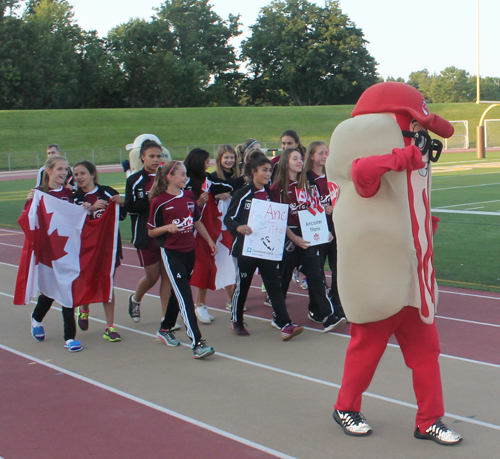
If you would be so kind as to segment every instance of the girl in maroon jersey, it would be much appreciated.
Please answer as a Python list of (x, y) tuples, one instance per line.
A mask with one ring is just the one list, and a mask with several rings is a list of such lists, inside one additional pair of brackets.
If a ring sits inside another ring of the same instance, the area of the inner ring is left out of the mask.
[[(45, 172), (43, 176), (41, 185), (37, 189), (54, 197), (73, 203), (73, 192), (64, 186), (68, 175), (69, 168), (69, 164), (66, 158), (56, 155), (52, 155), (47, 160), (45, 164)], [(31, 326), (32, 336), (38, 341), (44, 341), (45, 335), (43, 324), (43, 320), (45, 316), (50, 309), (54, 300), (40, 293), (36, 306), (33, 311), (31, 319)], [(76, 331), (76, 326), (73, 308), (67, 307), (62, 307), (65, 347), (71, 352), (77, 352), (83, 350), (80, 341), (75, 341)], [(34, 189), (28, 195), (28, 201), (33, 199)]]
[(287, 236), (285, 243), (285, 248), (280, 266), (283, 294), (286, 296), (294, 268), (298, 269), (306, 275), (309, 281), (309, 317), (316, 322), (322, 323), (325, 332), (330, 331), (345, 323), (345, 319), (336, 316), (331, 302), (328, 297), (323, 269), (320, 263), (319, 249), (315, 246), (311, 246), (309, 241), (303, 240), (298, 212), (309, 208), (311, 204), (311, 191), (303, 167), (303, 158), (301, 152), (296, 149), (286, 149), (280, 157), (275, 181), (271, 188), (274, 201), (289, 204)]
[[(89, 213), (91, 219), (97, 219), (101, 217), (107, 206), (110, 201), (115, 202), (120, 208), (120, 220), (125, 220), (127, 213), (124, 207), (123, 199), (117, 191), (110, 187), (98, 184), (97, 171), (95, 165), (88, 161), (81, 161), (74, 165), (73, 174), (78, 187), (74, 195), (75, 203), (86, 207)], [(120, 341), (121, 337), (114, 326), (115, 295), (113, 290), (112, 301), (103, 303), (107, 326), (104, 333), (103, 338), (112, 342)], [(88, 330), (89, 305), (83, 305), (77, 308), (77, 321), (79, 328), (83, 331)], [(116, 255), (115, 270), (120, 264), (120, 260), (122, 258), (122, 248), (120, 234), (118, 231), (117, 240), (117, 251)]]
[(333, 238), (331, 242), (320, 246), (321, 266), (324, 266), (327, 257), (328, 257), (330, 269), (332, 274), (331, 287), (329, 290), (329, 296), (333, 304), (336, 315), (343, 318), (345, 315), (342, 308), (337, 287), (337, 250), (335, 234), (332, 217), (333, 210), (325, 167), (326, 162), (329, 152), (328, 148), (324, 142), (320, 141), (314, 141), (308, 147), (306, 153), (304, 168), (306, 172), (309, 184), (316, 187), (320, 196), (321, 203), (328, 217), (327, 222)]
[(154, 184), (149, 195), (151, 205), (148, 226), (148, 233), (151, 238), (155, 238), (160, 249), (163, 263), (162, 269), (166, 271), (171, 283), (173, 293), (170, 297), (165, 316), (156, 335), (168, 346), (177, 346), (181, 343), (176, 338), (172, 329), (180, 312), (186, 327), (187, 333), (191, 339), (194, 358), (199, 359), (214, 354), (214, 349), (205, 344), (198, 327), (190, 284), (190, 280), (194, 265), (196, 242), (194, 234), (195, 229), (211, 248), (213, 256), (217, 252), (216, 245), (199, 219), (198, 207), (194, 193), (185, 189), (188, 179), (185, 166), (181, 162), (171, 161), (158, 168)]

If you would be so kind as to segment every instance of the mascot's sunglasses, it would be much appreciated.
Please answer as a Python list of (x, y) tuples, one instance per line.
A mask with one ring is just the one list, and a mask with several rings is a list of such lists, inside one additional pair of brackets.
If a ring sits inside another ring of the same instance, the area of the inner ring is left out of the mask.
[(415, 140), (415, 144), (419, 149), (422, 153), (422, 155), (429, 153), (429, 160), (436, 163), (439, 159), (443, 148), (443, 144), (439, 140), (431, 139), (429, 135), (424, 131), (412, 132), (414, 131), (402, 131), (402, 135), (405, 137), (412, 138)]

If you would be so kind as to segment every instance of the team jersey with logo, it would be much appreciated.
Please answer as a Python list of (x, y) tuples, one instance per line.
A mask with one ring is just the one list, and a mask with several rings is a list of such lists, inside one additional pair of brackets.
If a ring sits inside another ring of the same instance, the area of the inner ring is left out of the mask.
[(73, 192), (67, 188), (66, 187), (62, 187), (58, 189), (49, 189), (49, 194), (54, 197), (72, 203), (74, 202), (73, 196)]
[(289, 204), (288, 221), (288, 226), (291, 228), (300, 228), (300, 222), (298, 214), (299, 211), (308, 209), (310, 205), (309, 200), (309, 196), (305, 189), (303, 190), (298, 190), (296, 181), (290, 183), (288, 189), (288, 196), (289, 200), (287, 203), (283, 198), (283, 194), (285, 191), (281, 185), (282, 184), (274, 184), (271, 188), (273, 196), (273, 201), (282, 203)]
[(148, 224), (148, 228), (157, 228), (174, 223), (179, 231), (175, 233), (167, 232), (156, 238), (156, 243), (161, 247), (181, 252), (187, 252), (195, 249), (196, 245), (194, 234), (194, 223), (200, 219), (195, 196), (193, 192), (189, 190), (182, 190), (180, 194), (175, 196), (165, 192), (154, 198), (151, 204)]
[(265, 188), (264, 188), (260, 190), (255, 190), (254, 194), (253, 199), (268, 201), (270, 200), (270, 197), (267, 189)]

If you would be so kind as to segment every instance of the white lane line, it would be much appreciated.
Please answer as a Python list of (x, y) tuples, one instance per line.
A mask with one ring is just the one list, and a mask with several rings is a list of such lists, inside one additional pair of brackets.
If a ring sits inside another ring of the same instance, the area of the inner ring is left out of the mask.
[[(500, 200), (494, 200), (490, 201), (485, 201), (477, 202), (465, 203), (453, 205), (443, 206), (439, 207), (439, 209), (445, 209), (449, 208), (458, 207), (464, 206), (481, 204), (494, 203), (500, 202)], [(434, 211), (434, 209), (430, 209), (433, 211)]]
[(430, 210), (434, 213), (439, 213), (460, 214), (481, 215), (499, 216), (500, 214), (498, 211), (494, 212), (479, 211), (459, 210), (453, 210), (441, 208), (434, 208)]
[(499, 183), (490, 183), (484, 184), (468, 185), (451, 187), (441, 188), (432, 188), (432, 193), (439, 191), (451, 190), (458, 189), (472, 188), (476, 187), (493, 186), (500, 185), (500, 181)]
[(500, 297), (489, 296), (485, 294), (484, 295), (480, 294), (475, 294), (462, 292), (458, 292), (443, 290), (439, 289), (439, 294), (443, 293), (448, 294), (450, 294), (462, 296), (466, 296), (482, 298), (487, 299), (500, 300)]
[(148, 401), (107, 385), (98, 382), (89, 378), (77, 374), (55, 365), (49, 363), (16, 350), (0, 344), (0, 348), (17, 355), (77, 379), (92, 385), (123, 397), (138, 403), (189, 423), (245, 445), (283, 459), (294, 459), (293, 457), (241, 437), (186, 416)]
[(0, 245), (2, 245), (10, 247), (18, 248), (22, 249), (22, 246), (12, 244), (4, 243), (0, 242)]
[[(340, 385), (332, 382), (285, 370), (257, 362), (241, 358), (228, 354), (217, 352), (217, 355), (237, 362), (292, 377), (334, 388), (340, 389)], [(500, 430), (500, 425), (493, 424), (446, 412), (445, 415), (456, 420), (489, 428), (496, 430)], [(377, 394), (369, 392), (363, 392), (364, 396), (401, 406), (417, 409), (417, 405)], [(469, 359), (441, 354), (440, 358), (447, 358), (473, 364), (478, 364), (500, 369), (500, 365), (477, 361)], [(156, 338), (156, 335), (117, 324), (119, 328), (146, 336)], [(104, 321), (93, 317), (88, 318), (97, 322), (104, 323)], [(181, 343), (182, 346), (191, 348), (191, 344)], [(0, 294), (12, 298), (14, 296), (0, 292)], [(253, 317), (256, 319), (270, 321), (259, 317)], [(58, 306), (51, 309), (62, 310)], [(349, 337), (344, 335), (336, 334), (335, 336)], [(392, 347), (398, 347), (400, 346), (388, 344)], [(132, 291), (125, 289), (119, 289), (125, 291)], [(92, 379), (87, 381), (92, 383)], [(88, 378), (81, 377), (85, 380)], [(26, 358), (33, 358), (29, 356)], [(68, 374), (71, 373), (64, 371)]]

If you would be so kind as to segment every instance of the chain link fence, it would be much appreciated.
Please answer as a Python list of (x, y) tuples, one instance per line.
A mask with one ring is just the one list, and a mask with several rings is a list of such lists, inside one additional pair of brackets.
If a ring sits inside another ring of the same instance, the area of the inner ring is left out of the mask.
[[(71, 165), (79, 161), (86, 160), (90, 161), (97, 165), (121, 164), (126, 159), (128, 159), (129, 152), (123, 148), (113, 149), (73, 150), (61, 151), (61, 154), (66, 157)], [(0, 153), (0, 170), (5, 171), (38, 169), (46, 162), (46, 151), (40, 151), (38, 152)], [(218, 144), (209, 144), (207, 145), (195, 145), (175, 146), (165, 145), (174, 159), (183, 160), (192, 149), (197, 148), (201, 148), (207, 150), (214, 159)], [(261, 147), (264, 151), (281, 149), (280, 142), (261, 142)]]

